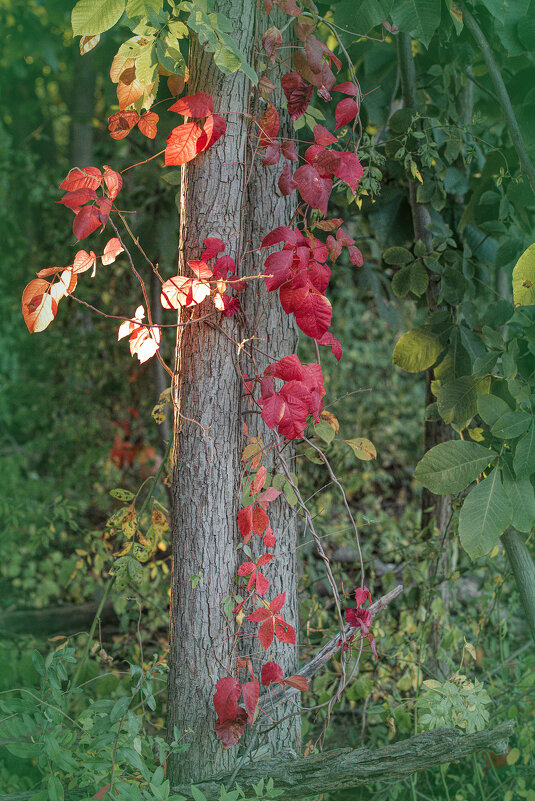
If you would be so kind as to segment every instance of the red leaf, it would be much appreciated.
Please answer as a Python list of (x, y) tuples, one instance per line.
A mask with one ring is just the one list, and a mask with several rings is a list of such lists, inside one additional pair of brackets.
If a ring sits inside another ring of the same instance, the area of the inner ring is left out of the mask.
[(276, 543), (276, 539), (271, 528), (268, 528), (265, 533), (263, 537), (263, 543), (266, 547), (273, 548)]
[(323, 126), (319, 124), (314, 126), (313, 132), (316, 144), (324, 146), (331, 144), (337, 143), (337, 138)]
[(263, 465), (261, 465), (258, 470), (254, 478), (250, 484), (250, 495), (258, 493), (263, 487), (266, 479), (267, 473), (267, 468)]
[(102, 801), (106, 798), (107, 792), (111, 785), (107, 784), (107, 785), (103, 786), (92, 798), (97, 800), (98, 801)]
[(272, 11), (273, 7), (273, 0), (263, 0), (263, 4), (264, 8), (266, 14), (268, 14)]
[(342, 355), (342, 348), (341, 344), (331, 333), (327, 331), (321, 338), (317, 340), (318, 344), (331, 347), (331, 350), (338, 363)]
[(270, 608), (271, 612), (275, 614), (279, 613), (283, 606), (285, 602), (285, 592), (284, 592), (274, 597), (270, 604)]
[(178, 75), (170, 75), (167, 79), (167, 84), (169, 91), (171, 95), (177, 97), (183, 91), (185, 84), (185, 80), (184, 76)]
[(238, 527), (241, 535), (244, 539), (244, 543), (247, 544), (251, 538), (253, 530), (253, 520), (252, 516), (253, 510), (253, 504), (239, 510), (237, 518)]
[(188, 265), (198, 279), (205, 280), (212, 278), (213, 272), (209, 268), (205, 261), (201, 259), (202, 260), (189, 260)]
[(327, 178), (322, 178), (316, 169), (308, 163), (298, 168), (294, 174), (294, 179), (297, 183), (298, 190), (303, 200), (313, 208), (318, 209), (325, 215), (327, 214), (328, 202), (332, 188), (332, 181)]
[(290, 686), (303, 692), (309, 690), (309, 685), (308, 681), (305, 677), (295, 674), (296, 675), (291, 675), (284, 680), (282, 684)]
[(285, 403), (282, 397), (278, 393), (274, 393), (263, 401), (261, 400), (263, 407), (261, 415), (269, 428), (273, 429), (278, 426), (285, 412)]
[(335, 117), (337, 124), (335, 130), (352, 121), (357, 115), (359, 111), (359, 104), (352, 98), (346, 98), (338, 103), (335, 110)]
[(242, 689), (243, 699), (247, 713), (247, 721), (250, 728), (255, 720), (255, 714), (259, 698), (260, 689), (258, 679), (253, 677), (252, 681), (244, 683), (241, 688)]
[(289, 624), (281, 618), (278, 614), (275, 619), (274, 629), (275, 635), (279, 641), (289, 644), (295, 644), (296, 640), (296, 636), (295, 629)]
[(210, 285), (205, 281), (177, 275), (167, 280), (162, 284), (161, 293), (161, 301), (163, 308), (170, 309), (177, 309), (180, 307), (190, 307), (200, 304), (210, 293)]
[(371, 604), (371, 594), (369, 588), (365, 586), (362, 588), (357, 588), (354, 593), (357, 606), (363, 606), (361, 605), (367, 601)]
[(165, 166), (176, 166), (184, 164), (192, 160), (197, 154), (197, 142), (202, 134), (202, 130), (193, 122), (188, 122), (174, 128), (167, 138), (167, 145), (165, 151)]
[(270, 166), (274, 165), (278, 163), (280, 158), (280, 142), (274, 142), (268, 146), (265, 153), (264, 162), (263, 160), (262, 166)]
[(76, 216), (73, 222), (73, 232), (75, 236), (79, 241), (90, 235), (93, 232), (101, 225), (101, 221), (99, 209), (95, 206), (84, 206)]
[(297, 184), (294, 180), (290, 164), (286, 162), (280, 175), (278, 181), (278, 187), (284, 197), (290, 194), (297, 188)]
[(262, 44), (271, 62), (275, 60), (276, 53), (279, 47), (282, 43), (282, 35), (280, 31), (277, 27), (273, 26), (266, 30), (262, 38)]
[(157, 132), (157, 124), (159, 120), (159, 115), (154, 112), (145, 112), (139, 120), (138, 127), (142, 134), (151, 139), (155, 139)]
[(269, 524), (269, 518), (265, 511), (258, 506), (255, 506), (252, 515), (252, 528), (255, 533), (259, 535), (259, 536), (263, 534)]
[(116, 198), (123, 185), (123, 180), (121, 174), (104, 164), (104, 173), (103, 177), (109, 198), (114, 199)]
[(86, 187), (92, 189), (96, 189), (100, 186), (101, 180), (101, 170), (95, 167), (87, 167), (85, 168), (73, 168), (62, 182), (59, 188), (65, 191), (70, 192)]
[(274, 635), (274, 625), (273, 618), (270, 616), (260, 627), (258, 631), (258, 638), (262, 646), (266, 651), (270, 647), (273, 641)]
[(283, 226), (279, 226), (268, 234), (266, 236), (262, 242), (261, 247), (269, 247), (280, 242), (285, 242), (291, 245), (295, 245), (297, 241), (296, 233), (290, 228)]
[(281, 667), (276, 663), (271, 661), (263, 664), (261, 671), (261, 682), (262, 686), (268, 686), (274, 682), (280, 683), (283, 678), (283, 672)]
[(247, 620), (253, 622), (261, 622), (265, 621), (269, 618), (271, 618), (270, 612), (264, 607), (260, 607), (252, 613), (247, 617)]
[(86, 187), (81, 188), (65, 194), (58, 203), (62, 204), (77, 213), (86, 202), (97, 198), (96, 190)]
[(106, 266), (113, 263), (116, 259), (119, 254), (124, 251), (124, 249), (120, 242), (118, 238), (111, 238), (105, 246), (103, 254), (101, 258), (102, 264)]
[(322, 146), (314, 144), (308, 147), (305, 153), (305, 159), (307, 163), (314, 167), (323, 178), (328, 177), (340, 166), (340, 154), (335, 151), (330, 151)]
[(297, 325), (305, 334), (315, 339), (321, 338), (328, 329), (331, 323), (332, 317), (332, 307), (328, 299), (316, 290), (310, 289), (302, 300), (300, 307), (294, 312)]
[(358, 267), (363, 267), (363, 257), (361, 252), (359, 248), (355, 246), (351, 246), (348, 248), (349, 254), (350, 262)]
[(219, 258), (215, 262), (213, 270), (213, 274), (216, 279), (222, 279), (226, 278), (230, 274), (234, 274), (236, 269), (234, 260), (229, 255), (224, 255)]
[(212, 147), (225, 132), (226, 130), (226, 122), (219, 114), (211, 114), (206, 118), (201, 135), (197, 141), (197, 152), (202, 152)]
[(99, 197), (97, 200), (97, 204), (99, 211), (99, 218), (103, 227), (105, 225), (109, 217), (110, 211), (111, 213), (112, 202), (111, 198), (103, 197)]
[(201, 255), (201, 259), (206, 261), (212, 259), (219, 253), (225, 251), (225, 244), (220, 238), (214, 237), (209, 237), (203, 240), (204, 249)]
[(256, 571), (256, 565), (251, 562), (243, 562), (238, 568), (238, 576), (243, 577), (250, 575), (251, 573)]
[(313, 35), (308, 36), (305, 45), (306, 57), (309, 65), (313, 72), (317, 73), (321, 72), (324, 63), (323, 54), (323, 50), (320, 43), (316, 37)]
[(279, 7), (284, 13), (297, 17), (301, 15), (302, 11), (296, 3), (295, 0), (277, 0)]
[(359, 88), (352, 82), (344, 82), (333, 87), (333, 91), (335, 91), (357, 97), (359, 96)]
[(59, 266), (53, 266), (55, 267), (45, 268), (37, 272), (37, 278), (45, 278), (51, 275), (58, 274), (56, 273), (60, 272), (66, 268)]
[(264, 554), (259, 557), (259, 558), (257, 562), (257, 567), (260, 567), (271, 562), (275, 555), (271, 554)]
[(285, 158), (290, 161), (298, 161), (298, 157), (297, 153), (295, 149), (295, 145), (293, 140), (284, 140), (281, 147), (282, 153)]
[[(255, 577), (255, 590), (257, 595), (261, 596), (265, 594), (269, 589), (269, 582), (261, 572), (257, 570)], [(252, 588), (248, 587), (249, 591)]]
[(272, 103), (268, 103), (266, 110), (262, 116), (258, 119), (259, 133), (259, 140), (261, 147), (265, 148), (272, 143), (278, 134), (280, 122), (279, 119), (279, 115)]
[(281, 388), (280, 395), (283, 399), (285, 403), (284, 415), (279, 424), (278, 429), (281, 434), (288, 439), (293, 439), (302, 436), (306, 427), (306, 419), (309, 413), (310, 401), (310, 392), (302, 382), (294, 381), (289, 381)]
[(287, 110), (293, 122), (304, 114), (310, 102), (313, 91), (313, 86), (306, 83), (300, 75), (296, 72), (287, 73), (282, 77), (281, 82), (287, 101)]
[(239, 706), (237, 715), (234, 720), (221, 722), (217, 721), (214, 728), (217, 737), (223, 744), (225, 750), (237, 744), (244, 732), (247, 719), (247, 712)]
[(277, 289), (292, 277), (291, 268), (293, 263), (294, 255), (292, 250), (282, 250), (271, 254), (265, 259), (264, 268), (265, 273), (273, 276), (264, 278), (268, 291), (273, 291)]
[(315, 28), (315, 22), (313, 19), (302, 16), (299, 18), (294, 20), (294, 28), (296, 35), (301, 41), (305, 41), (306, 39)]
[(339, 152), (340, 162), (337, 168), (333, 170), (334, 175), (338, 177), (348, 185), (355, 193), (363, 175), (363, 169), (358, 157), (355, 153), (347, 152)]
[(169, 110), (188, 117), (199, 118), (205, 117), (213, 112), (213, 98), (208, 93), (202, 92), (198, 92), (193, 95), (182, 97), (169, 108)]
[(247, 712), (237, 704), (242, 689), (239, 683), (232, 677), (226, 677), (217, 681), (216, 690), (213, 698), (214, 706), (218, 719), (215, 725), (216, 734), (226, 748), (236, 744), (242, 735), (248, 718)]

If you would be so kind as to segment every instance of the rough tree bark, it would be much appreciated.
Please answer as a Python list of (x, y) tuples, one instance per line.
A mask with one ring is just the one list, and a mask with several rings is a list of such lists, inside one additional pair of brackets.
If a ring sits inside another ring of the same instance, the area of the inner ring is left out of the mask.
[[(173, 569), (171, 587), (168, 723), (169, 736), (176, 730), (182, 742), (190, 744), (188, 752), (168, 760), (168, 774), (172, 784), (197, 781), (219, 771), (232, 770), (240, 749), (223, 750), (214, 733), (213, 696), (217, 680), (231, 673), (236, 652), (235, 625), (222, 614), (222, 600), (236, 591), (236, 571), (241, 559), (236, 549), (239, 539), (236, 523), (241, 473), (240, 455), (244, 445), (243, 421), (255, 432), (255, 415), (239, 413), (250, 408), (242, 403), (243, 387), (240, 371), (245, 369), (238, 343), (255, 333), (258, 345), (273, 361), (292, 352), (296, 336), (287, 316), (281, 314), (276, 297), (270, 300), (263, 315), (257, 314), (259, 297), (257, 288), (245, 291), (245, 314), (213, 324), (201, 322), (178, 328), (174, 390), (175, 413), (173, 545)], [(186, 260), (199, 257), (205, 237), (218, 236), (227, 243), (227, 251), (240, 267), (240, 274), (260, 266), (259, 252), (245, 258), (243, 253), (259, 245), (263, 235), (276, 226), (290, 221), (291, 205), (277, 196), (276, 171), (261, 175), (251, 167), (251, 142), (248, 137), (249, 120), (242, 114), (249, 106), (250, 82), (241, 71), (224, 77), (195, 39), (191, 39), (189, 94), (202, 90), (214, 96), (215, 110), (225, 115), (228, 130), (215, 147), (182, 168), (179, 257), (179, 273), (190, 274)], [(279, 539), (275, 560), (269, 574), (273, 594), (286, 590), (285, 615), (289, 622), (296, 622), (295, 523), (279, 500), (270, 506), (270, 520)], [(217, 10), (231, 18), (235, 41), (251, 64), (256, 32), (256, 0), (220, 0)], [(298, 723), (276, 729), (271, 741), (272, 751), (292, 745), (298, 734)], [(277, 648), (270, 652), (292, 673), (297, 667), (297, 650), (287, 646), (285, 656)], [(205, 311), (183, 312), (182, 323), (194, 318)], [(260, 372), (266, 362), (254, 351)], [(250, 638), (256, 657), (261, 646)], [(203, 576), (194, 588), (192, 576)]]

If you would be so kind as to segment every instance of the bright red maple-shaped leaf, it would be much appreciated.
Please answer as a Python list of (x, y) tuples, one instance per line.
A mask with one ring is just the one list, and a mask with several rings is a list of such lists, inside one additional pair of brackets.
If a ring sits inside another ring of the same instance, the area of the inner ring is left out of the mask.
[(258, 119), (259, 133), (259, 141), (262, 148), (265, 148), (272, 144), (278, 135), (280, 122), (278, 112), (272, 103), (268, 103), (266, 110), (262, 116)]
[(218, 717), (215, 726), (216, 735), (222, 742), (225, 749), (235, 745), (243, 734), (248, 717), (248, 712), (237, 704), (243, 689), (234, 677), (226, 677), (219, 680), (216, 685), (216, 691), (213, 698), (214, 707)]
[(83, 168), (73, 168), (62, 182), (59, 188), (65, 191), (70, 192), (86, 187), (92, 189), (97, 189), (101, 183), (101, 170), (92, 166)]
[(296, 72), (285, 73), (281, 80), (281, 84), (285, 95), (287, 99), (287, 110), (293, 122), (304, 114), (310, 102), (313, 91), (313, 86), (306, 83), (304, 79)]
[(248, 621), (261, 623), (258, 633), (258, 637), (264, 649), (267, 650), (273, 642), (274, 636), (280, 641), (286, 643), (295, 644), (296, 638), (295, 631), (292, 626), (285, 621), (282, 615), (279, 614), (281, 609), (285, 602), (285, 592), (274, 598), (269, 605), (260, 607), (247, 617)]
[(178, 126), (173, 129), (167, 138), (167, 145), (165, 151), (165, 166), (178, 166), (186, 163), (192, 160), (197, 154), (197, 143), (202, 134), (202, 130), (195, 122), (189, 122)]
[(330, 332), (326, 332), (321, 338), (317, 340), (319, 345), (329, 346), (333, 354), (338, 362), (339, 362), (342, 356), (342, 347), (340, 342)]
[(138, 122), (138, 127), (141, 133), (148, 138), (153, 139), (156, 137), (157, 131), (157, 124), (159, 120), (159, 115), (154, 112), (147, 112), (141, 116)]
[(198, 118), (206, 117), (213, 112), (213, 98), (208, 93), (202, 92), (197, 92), (196, 94), (182, 97), (169, 108), (169, 110), (180, 114), (183, 116)]
[(338, 103), (335, 110), (336, 128), (337, 129), (351, 122), (356, 117), (359, 112), (359, 104), (352, 98), (346, 98)]

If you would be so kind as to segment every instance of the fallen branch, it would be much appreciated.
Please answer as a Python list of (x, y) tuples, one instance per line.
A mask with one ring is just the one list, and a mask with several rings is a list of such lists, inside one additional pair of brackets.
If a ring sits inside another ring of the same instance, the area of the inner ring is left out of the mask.
[[(323, 668), (326, 663), (340, 650), (340, 633), (333, 638), (306, 664), (296, 674), (310, 679)], [(287, 686), (275, 686), (271, 685), (269, 690), (263, 693), (260, 698), (260, 703), (269, 699), (272, 710), (273, 705), (284, 697), (285, 700), (294, 695), (300, 694), (300, 690)], [(398, 585), (371, 605), (369, 611), (373, 617), (383, 610), (396, 598), (403, 592), (403, 585)], [(357, 634), (360, 630), (347, 625), (344, 630), (345, 640), (349, 640), (353, 635)]]
[[(0, 621), (0, 632), (5, 636), (13, 636), (23, 634), (33, 634), (43, 638), (55, 634), (63, 634), (67, 635), (87, 630), (93, 621), (98, 607), (98, 603), (87, 603), (41, 608), (43, 609), (24, 609), (5, 613)], [(112, 603), (108, 602), (102, 609), (101, 618), (101, 624), (106, 625), (119, 622)]]
[[(277, 757), (259, 760), (239, 770), (235, 780), (245, 790), (249, 784), (257, 784), (259, 780), (272, 778), (276, 788), (282, 790), (284, 801), (300, 801), (308, 796), (350, 789), (373, 782), (401, 779), (417, 772), (462, 759), (482, 751), (505, 753), (514, 728), (514, 721), (506, 721), (493, 729), (466, 735), (457, 729), (445, 728), (430, 731), (379, 749), (338, 749), (313, 755), (302, 759), (283, 761)], [(195, 785), (204, 793), (208, 801), (215, 801), (219, 798), (221, 787), (228, 780), (228, 776), (221, 775)], [(180, 786), (172, 789), (191, 799), (190, 787)]]

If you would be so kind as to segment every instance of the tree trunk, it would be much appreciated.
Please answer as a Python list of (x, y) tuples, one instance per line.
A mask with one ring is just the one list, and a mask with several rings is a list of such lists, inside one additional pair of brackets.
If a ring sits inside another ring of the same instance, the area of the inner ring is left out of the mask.
[(527, 622), (534, 640), (535, 640), (535, 566), (530, 553), (522, 535), (514, 529), (510, 528), (501, 536), (517, 585)]
[[(240, 540), (236, 523), (242, 465), (240, 458), (244, 446), (243, 421), (254, 432), (258, 424), (245, 403), (242, 407), (243, 384), (240, 373), (245, 367), (238, 344), (255, 329), (259, 346), (274, 361), (292, 352), (296, 337), (287, 317), (280, 312), (278, 298), (270, 297), (266, 313), (252, 324), (259, 300), (259, 287), (244, 291), (245, 331), (239, 315), (214, 324), (198, 322), (178, 329), (174, 389), (175, 414), (173, 543), (168, 700), (168, 732), (190, 746), (186, 754), (169, 757), (168, 774), (172, 784), (194, 782), (220, 771), (232, 771), (241, 749), (223, 750), (214, 733), (215, 713), (212, 699), (218, 679), (235, 672), (236, 626), (223, 615), (222, 600), (237, 591), (237, 567), (243, 560), (235, 549)], [(190, 274), (186, 260), (200, 257), (205, 237), (217, 236), (227, 243), (226, 252), (235, 259), (240, 275), (252, 269), (261, 272), (260, 254), (245, 258), (243, 253), (258, 245), (268, 231), (290, 220), (290, 203), (276, 195), (277, 170), (262, 174), (250, 169), (252, 143), (248, 139), (249, 123), (243, 112), (248, 110), (250, 83), (241, 71), (225, 77), (195, 39), (190, 40), (188, 93), (204, 91), (213, 95), (215, 110), (225, 115), (228, 129), (216, 146), (182, 168), (179, 257), (179, 273)], [(288, 594), (284, 613), (288, 622), (296, 622), (295, 525), (279, 500), (270, 506), (270, 520), (279, 540), (269, 572), (270, 597), (283, 590)], [(217, 10), (232, 19), (234, 38), (250, 64), (255, 40), (255, 0), (220, 0)], [(277, 646), (269, 654), (280, 661), (285, 671), (297, 668), (297, 649), (287, 645), (285, 659)], [(298, 725), (281, 727), (270, 741), (274, 753), (283, 744), (287, 749), (290, 728), (296, 740)], [(256, 639), (246, 638), (256, 669), (261, 649)], [(205, 308), (182, 313), (182, 323), (206, 313)], [(259, 373), (265, 365), (261, 358), (256, 364)]]

